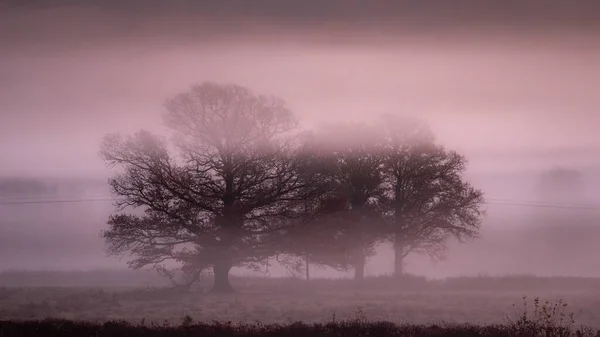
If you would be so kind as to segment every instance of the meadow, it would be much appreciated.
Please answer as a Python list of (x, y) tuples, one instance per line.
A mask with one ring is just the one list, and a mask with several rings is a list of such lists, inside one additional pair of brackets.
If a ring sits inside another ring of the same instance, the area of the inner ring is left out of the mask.
[[(106, 282), (112, 278), (62, 276), (71, 280), (71, 284), (44, 286), (39, 278), (17, 286), (15, 277), (5, 273), (0, 282), (0, 320), (8, 321), (54, 319), (95, 322), (123, 320), (133, 324), (180, 324), (185, 317), (195, 322), (226, 322), (250, 324), (258, 321), (262, 324), (319, 323), (354, 320), (367, 321), (383, 321), (399, 324), (415, 324), (420, 325), (445, 324), (505, 325), (518, 320), (526, 312), (534, 310), (534, 299), (539, 298), (540, 302), (561, 303), (553, 318), (566, 320), (573, 313), (574, 326), (600, 327), (600, 278), (546, 278), (530, 276), (486, 277), (466, 277), (441, 280), (427, 280), (421, 277), (408, 276), (400, 280), (387, 277), (369, 278), (360, 284), (348, 279), (317, 279), (309, 281), (287, 278), (232, 277), (232, 283), (237, 290), (235, 294), (223, 295), (209, 293), (210, 279), (205, 277), (190, 291), (163, 286), (156, 277), (144, 285), (127, 285), (125, 281), (112, 286), (93, 284), (93, 280)], [(129, 283), (138, 282), (142, 279), (131, 279)], [(55, 275), (54, 283), (61, 280)]]

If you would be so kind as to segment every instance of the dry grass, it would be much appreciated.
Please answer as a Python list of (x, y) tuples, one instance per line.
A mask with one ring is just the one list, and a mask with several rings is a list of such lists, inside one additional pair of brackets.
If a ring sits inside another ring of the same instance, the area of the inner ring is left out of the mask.
[(342, 322), (331, 322), (324, 324), (307, 324), (299, 322), (287, 324), (264, 324), (256, 323), (248, 324), (196, 323), (187, 316), (179, 325), (160, 324), (146, 325), (141, 324), (135, 325), (122, 321), (105, 322), (101, 324), (81, 321), (54, 320), (34, 321), (0, 321), (0, 336), (6, 337), (19, 336), (42, 336), (46, 337), (91, 336), (101, 337), (126, 336), (208, 336), (248, 337), (267, 336), (290, 336), (355, 337), (374, 336), (383, 337), (388, 336), (437, 337), (441, 336), (450, 337), (474, 336), (499, 337), (503, 336), (520, 337), (567, 337), (600, 336), (600, 331), (592, 329), (574, 330), (556, 330), (541, 328), (522, 331), (509, 325), (478, 326), (474, 325), (397, 325), (387, 322), (368, 322), (358, 319)]
[[(489, 283), (486, 287), (481, 279), (475, 281), (463, 279), (460, 287), (437, 282), (432, 283), (416, 278), (406, 281), (402, 287), (398, 287), (397, 282), (387, 278), (371, 279), (360, 286), (349, 280), (317, 280), (308, 283), (300, 280), (273, 280), (241, 278), (233, 281), (238, 293), (224, 296), (204, 293), (209, 285), (207, 281), (189, 293), (166, 288), (136, 287), (73, 288), (55, 287), (0, 288), (0, 318), (7, 320), (57, 318), (75, 320), (97, 321), (124, 320), (134, 323), (145, 322), (161, 322), (179, 323), (182, 317), (188, 316), (197, 321), (283, 323), (299, 321), (310, 323), (319, 323), (356, 318), (357, 311), (367, 321), (387, 321), (396, 323), (429, 324), (440, 322), (478, 324), (506, 324), (511, 317), (515, 322), (519, 319), (523, 295), (551, 301), (560, 299), (569, 304), (569, 309), (578, 314), (574, 318), (576, 323), (600, 328), (600, 295), (591, 289), (576, 289), (582, 284), (576, 284), (570, 289), (563, 284), (555, 289), (547, 286), (537, 290), (527, 286), (517, 291), (514, 280), (503, 285)], [(478, 287), (473, 286), (470, 290), (463, 284), (467, 282), (478, 283)]]

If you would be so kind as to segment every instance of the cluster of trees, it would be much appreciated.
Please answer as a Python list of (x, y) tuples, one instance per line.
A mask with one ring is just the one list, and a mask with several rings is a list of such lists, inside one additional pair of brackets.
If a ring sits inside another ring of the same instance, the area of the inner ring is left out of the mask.
[(173, 133), (170, 141), (143, 130), (131, 136), (107, 135), (100, 151), (107, 163), (121, 169), (109, 182), (112, 193), (118, 197), (118, 211), (109, 218), (109, 229), (102, 233), (113, 254), (131, 253), (134, 257), (129, 264), (134, 268), (152, 266), (164, 270), (165, 261), (176, 260), (190, 280), (205, 270), (211, 270), (214, 275), (213, 292), (228, 292), (232, 290), (228, 277), (232, 266), (262, 268), (267, 260), (274, 257), (283, 262), (293, 258), (342, 269), (354, 268), (356, 279), (364, 278), (365, 258), (373, 254), (377, 243), (387, 241), (393, 243), (395, 252), (395, 275), (402, 275), (402, 260), (411, 252), (427, 253), (436, 258), (440, 258), (448, 238), (465, 239), (477, 236), (482, 214), (483, 194), (461, 178), (466, 162), (464, 157), (437, 144), (427, 125), (419, 120), (387, 116), (375, 124), (341, 123), (309, 131), (301, 129), (296, 118), (281, 99), (259, 95), (241, 86), (202, 83), (167, 101), (164, 123)]
[(541, 175), (536, 186), (541, 201), (555, 203), (577, 203), (586, 202), (584, 188), (585, 185), (582, 173), (575, 169), (563, 167), (555, 167), (551, 169), (544, 171)]

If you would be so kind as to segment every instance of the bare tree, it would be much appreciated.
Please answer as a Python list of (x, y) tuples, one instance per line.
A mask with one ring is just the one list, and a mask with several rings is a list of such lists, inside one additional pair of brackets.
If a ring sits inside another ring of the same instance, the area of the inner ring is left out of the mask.
[(442, 146), (435, 144), (433, 135), (427, 124), (418, 119), (387, 116), (383, 128), (387, 139), (385, 165), (387, 173), (390, 199), (388, 218), (390, 226), (389, 238), (394, 245), (395, 256), (394, 275), (399, 276), (403, 274), (403, 259), (412, 252), (429, 254), (433, 258), (442, 258), (447, 240), (453, 238), (460, 240), (477, 237), (483, 213), (481, 206), (484, 200), (482, 192), (474, 188), (462, 178), (467, 159), (453, 151), (448, 151)]
[[(175, 151), (169, 151), (166, 141), (144, 130), (128, 138), (112, 135), (107, 136), (101, 150), (102, 157), (111, 165), (119, 167), (123, 170), (109, 181), (112, 193), (121, 198), (118, 203), (120, 213), (110, 217), (109, 230), (103, 233), (112, 253), (119, 254), (129, 251), (137, 257), (130, 264), (135, 268), (150, 265), (156, 266), (167, 260), (174, 260), (200, 268), (211, 267), (214, 275), (213, 292), (232, 292), (228, 276), (232, 266), (252, 266), (277, 253), (275, 241), (290, 225), (302, 222), (287, 220), (303, 217), (302, 203), (317, 193), (316, 175), (305, 168), (298, 141), (294, 133), (298, 124), (293, 115), (281, 99), (257, 95), (241, 86), (203, 83), (167, 101), (164, 117), (165, 125), (173, 131)], [(134, 214), (125, 212), (128, 207), (141, 208), (142, 214)]]
[[(309, 233), (318, 233), (322, 240), (306, 242), (311, 249), (305, 254), (313, 261), (341, 269), (351, 265), (355, 271), (355, 279), (363, 279), (366, 258), (374, 253), (374, 247), (378, 239), (382, 237), (382, 218), (379, 204), (384, 195), (382, 149), (379, 135), (374, 128), (366, 124), (348, 123), (324, 126), (315, 133), (309, 146), (316, 155), (316, 164), (327, 180), (329, 193), (317, 204), (320, 208), (312, 222), (313, 230)], [(320, 247), (314, 247), (318, 242)]]
[(331, 267), (339, 271), (346, 271), (351, 265), (348, 252), (355, 247), (343, 235), (343, 227), (347, 227), (343, 217), (346, 213), (346, 200), (340, 199), (338, 195), (331, 193), (325, 193), (322, 197), (306, 201), (307, 212), (310, 216), (304, 219), (305, 223), (301, 226), (296, 226), (285, 232), (278, 241), (281, 246), (282, 256), (278, 257), (278, 261), (291, 273), (296, 275), (304, 271), (306, 280), (310, 280), (310, 265)]

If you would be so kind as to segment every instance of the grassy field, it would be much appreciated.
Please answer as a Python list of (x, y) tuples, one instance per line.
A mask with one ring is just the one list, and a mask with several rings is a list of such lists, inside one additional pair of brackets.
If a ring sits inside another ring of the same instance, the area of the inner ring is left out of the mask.
[(400, 324), (466, 323), (479, 325), (504, 324), (516, 320), (523, 314), (525, 301), (531, 311), (534, 297), (553, 302), (562, 299), (568, 306), (559, 308), (563, 314), (573, 313), (576, 324), (600, 328), (600, 279), (515, 277), (497, 278), (476, 277), (429, 282), (419, 278), (407, 278), (400, 287), (396, 280), (385, 278), (368, 279), (360, 285), (348, 280), (315, 280), (310, 282), (288, 279), (233, 278), (232, 282), (238, 293), (227, 295), (218, 295), (205, 292), (210, 286), (210, 280), (205, 280), (196, 288), (189, 292), (161, 287), (91, 287), (87, 286), (67, 287), (19, 287), (9, 286), (0, 288), (0, 320), (28, 320), (53, 318), (99, 322), (123, 320), (136, 324), (143, 322), (178, 324), (182, 318), (188, 316), (195, 321), (206, 322), (278, 323), (283, 324), (299, 321), (307, 323), (323, 323), (342, 320), (387, 321)]

